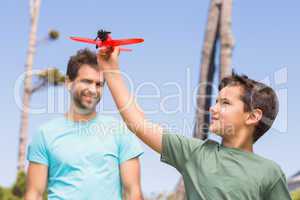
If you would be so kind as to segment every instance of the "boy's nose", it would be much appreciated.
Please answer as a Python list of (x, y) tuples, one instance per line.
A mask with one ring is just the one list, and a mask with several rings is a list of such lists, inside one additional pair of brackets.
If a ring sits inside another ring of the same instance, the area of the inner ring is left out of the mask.
[(216, 113), (216, 104), (212, 106), (211, 106), (209, 110), (211, 114), (212, 112), (212, 114)]

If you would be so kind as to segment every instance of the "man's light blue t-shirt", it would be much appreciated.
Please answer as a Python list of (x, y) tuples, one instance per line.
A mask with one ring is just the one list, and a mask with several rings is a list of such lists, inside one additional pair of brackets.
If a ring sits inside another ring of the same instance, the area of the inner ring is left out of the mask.
[(119, 165), (130, 159), (140, 156), (143, 152), (139, 143), (135, 135), (129, 132), (125, 125), (116, 119), (105, 116), (99, 115), (88, 122), (80, 123), (73, 122), (63, 117), (58, 118), (45, 124), (40, 127), (38, 133), (35, 134), (31, 143), (28, 149), (28, 161), (43, 164), (48, 166), (48, 196), (49, 200), (58, 200), (62, 199), (66, 200), (95, 200), (104, 199), (117, 200), (122, 199), (122, 185), (120, 176)]

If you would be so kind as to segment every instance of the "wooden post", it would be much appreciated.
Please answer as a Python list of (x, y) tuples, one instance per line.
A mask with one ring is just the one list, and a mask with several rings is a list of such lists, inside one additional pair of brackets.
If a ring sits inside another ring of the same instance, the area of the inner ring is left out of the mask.
[[(200, 68), (200, 76), (198, 90), (197, 100), (196, 121), (193, 136), (202, 139), (206, 139), (208, 130), (209, 120), (209, 116), (207, 112), (209, 108), (211, 101), (211, 96), (213, 77), (215, 69), (215, 62), (214, 62), (216, 50), (216, 45), (219, 35), (219, 29), (221, 10), (221, 0), (211, 0), (210, 8), (205, 36), (204, 43), (202, 51), (202, 58)], [(182, 178), (181, 178), (175, 189), (175, 200), (183, 200), (187, 197), (185, 197), (184, 183)]]
[(28, 136), (29, 116), (29, 110), (31, 93), (32, 81), (32, 68), (36, 47), (36, 36), (38, 20), (41, 0), (29, 0), (30, 4), (30, 25), (29, 44), (27, 54), (27, 58), (25, 66), (24, 92), (23, 95), (23, 107), (21, 116), (21, 120), (19, 136), (19, 143), (18, 160), (17, 167), (18, 171), (24, 171), (25, 169), (25, 155), (27, 143)]
[(220, 6), (221, 1), (217, 0), (212, 0), (211, 3), (207, 25), (202, 53), (202, 58), (200, 68), (200, 76), (198, 88), (197, 100), (196, 121), (194, 133), (193, 136), (204, 140), (207, 136), (207, 126), (209, 122), (207, 116), (207, 112), (210, 105), (212, 81), (213, 80), (214, 64), (216, 44), (219, 35), (218, 31), (219, 29), (220, 11), (221, 13)]
[(219, 80), (223, 80), (221, 79), (232, 74), (232, 50), (234, 46), (234, 39), (232, 33), (232, 26), (231, 28), (232, 22), (232, 0), (222, 0), (221, 17), (221, 27), (220, 31), (221, 45), (221, 56)]

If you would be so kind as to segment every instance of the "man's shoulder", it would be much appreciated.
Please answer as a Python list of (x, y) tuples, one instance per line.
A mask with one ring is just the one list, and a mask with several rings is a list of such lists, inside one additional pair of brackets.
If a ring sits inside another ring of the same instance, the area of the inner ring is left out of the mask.
[(124, 121), (123, 120), (116, 117), (109, 115), (99, 114), (98, 113), (95, 121), (96, 123), (100, 123), (108, 126), (120, 126), (122, 124), (126, 124), (122, 122)]
[[(40, 130), (45, 133), (58, 131), (60, 130), (74, 126), (74, 127), (79, 126), (79, 127), (87, 124), (83, 123), (78, 123), (71, 121), (67, 119), (62, 115), (57, 117), (56, 117), (49, 120), (41, 124), (38, 128)], [(116, 125), (120, 124), (120, 120), (112, 116), (106, 115), (97, 115), (96, 119), (89, 122), (88, 123), (94, 122), (97, 123), (101, 123), (107, 125), (113, 126), (115, 123)]]
[(130, 132), (127, 127), (125, 123), (124, 123), (122, 119), (109, 115), (98, 114), (97, 117), (96, 123), (99, 125), (104, 126), (106, 131), (108, 131), (111, 133), (117, 134), (120, 133), (125, 134), (123, 133), (128, 133)]
[(60, 117), (53, 118), (41, 124), (38, 128), (38, 130), (42, 131), (44, 133), (55, 131), (55, 129), (60, 128), (62, 125), (63, 127), (64, 121), (65, 123), (65, 118), (62, 116), (58, 116)]

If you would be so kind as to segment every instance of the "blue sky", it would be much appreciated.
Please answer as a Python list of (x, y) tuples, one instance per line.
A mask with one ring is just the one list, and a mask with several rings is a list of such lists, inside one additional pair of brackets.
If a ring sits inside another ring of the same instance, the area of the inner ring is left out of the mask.
[[(137, 0), (127, 1), (111, 1), (101, 2), (93, 0), (81, 1), (54, 1), (42, 1), (37, 35), (40, 40), (46, 35), (49, 29), (56, 29), (60, 31), (61, 36), (59, 40), (51, 43), (41, 43), (38, 47), (34, 62), (34, 69), (41, 69), (50, 66), (54, 66), (65, 72), (68, 58), (80, 48), (89, 47), (93, 49), (95, 47), (69, 41), (68, 36), (81, 36), (93, 38), (98, 29), (102, 28), (112, 31), (115, 38), (141, 37), (145, 39), (144, 44), (133, 46), (133, 53), (123, 53), (120, 58), (121, 68), (131, 79), (132, 91), (138, 93), (138, 99), (142, 107), (149, 111), (147, 116), (154, 121), (175, 127), (175, 132), (186, 135), (191, 135), (191, 131), (184, 126), (192, 127), (194, 118), (193, 96), (192, 92), (196, 87), (198, 82), (200, 58), (209, 5), (209, 0), (201, 1), (161, 1), (155, 0), (142, 2)], [(280, 113), (272, 130), (255, 145), (255, 152), (273, 160), (279, 164), (288, 177), (300, 169), (300, 163), (298, 157), (300, 137), (298, 133), (297, 122), (300, 111), (298, 104), (299, 100), (298, 92), (299, 77), (298, 56), (300, 43), (299, 36), (300, 32), (299, 23), (300, 16), (298, 9), (300, 5), (300, 1), (262, 1), (255, 0), (251, 1), (234, 1), (233, 10), (233, 32), (235, 40), (235, 47), (233, 55), (233, 67), (237, 72), (246, 74), (255, 79), (267, 81), (278, 92), (280, 99)], [(3, 71), (5, 75), (0, 81), (2, 96), (0, 100), (0, 108), (2, 112), (0, 131), (0, 184), (8, 186), (14, 181), (16, 170), (17, 150), (20, 119), (20, 110), (17, 104), (18, 98), (14, 93), (15, 88), (19, 88), (18, 81), (23, 72), (28, 43), (29, 23), (29, 7), (27, 1), (3, 0), (1, 4), (0, 20), (1, 28), (0, 36), (1, 40), (0, 54)], [(142, 158), (142, 180), (143, 190), (147, 193), (172, 190), (177, 182), (179, 175), (173, 168), (159, 162), (159, 156), (145, 146), (145, 153)], [(32, 108), (44, 108), (51, 105), (47, 112), (42, 114), (34, 114), (30, 116), (30, 138), (39, 125), (56, 116), (67, 107), (59, 108), (59, 94), (65, 90), (61, 89), (49, 92), (45, 90), (32, 96)], [(100, 112), (116, 109), (107, 89), (100, 108)], [(181, 95), (176, 97), (179, 90)], [(169, 114), (165, 111), (174, 111)]]

